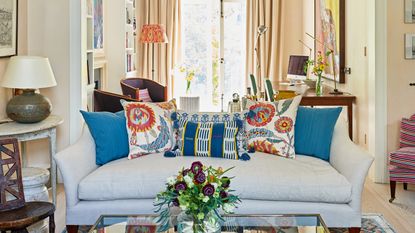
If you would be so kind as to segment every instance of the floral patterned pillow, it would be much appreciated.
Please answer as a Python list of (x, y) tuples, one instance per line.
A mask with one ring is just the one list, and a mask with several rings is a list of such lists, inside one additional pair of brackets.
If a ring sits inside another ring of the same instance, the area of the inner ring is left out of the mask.
[(296, 98), (282, 100), (275, 102), (259, 102), (248, 100), (247, 104), (248, 112), (246, 120), (246, 134), (248, 142), (248, 149), (273, 154), (288, 158), (295, 158), (294, 137), (294, 128), (298, 107), (301, 100), (301, 96), (294, 97)]
[(171, 118), (172, 112), (176, 111), (176, 104), (174, 98), (172, 101), (159, 103), (130, 102), (124, 101), (122, 102), (125, 112), (127, 129), (129, 141), (129, 159), (133, 159), (151, 153), (159, 153), (171, 150), (174, 144), (173, 131), (173, 124)]

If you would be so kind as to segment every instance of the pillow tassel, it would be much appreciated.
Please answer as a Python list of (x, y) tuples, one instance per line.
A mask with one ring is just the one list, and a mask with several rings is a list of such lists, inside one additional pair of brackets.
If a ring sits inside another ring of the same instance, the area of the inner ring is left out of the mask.
[(167, 151), (164, 153), (164, 157), (171, 158), (172, 158), (176, 157), (176, 153), (173, 151)]
[(250, 157), (248, 153), (243, 153), (239, 158), (240, 160), (245, 161), (249, 161), (250, 159)]

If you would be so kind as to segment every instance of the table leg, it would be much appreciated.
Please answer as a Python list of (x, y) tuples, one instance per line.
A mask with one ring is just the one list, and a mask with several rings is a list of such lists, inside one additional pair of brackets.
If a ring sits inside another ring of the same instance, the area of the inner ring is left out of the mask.
[(20, 143), (21, 147), (21, 156), (22, 162), (21, 160), (22, 166), (23, 167), (27, 167), (27, 158), (26, 154), (27, 156), (26, 151), (26, 142), (23, 141)]
[(56, 198), (57, 192), (56, 188), (57, 184), (57, 168), (56, 163), (54, 159), (54, 156), (56, 152), (56, 128), (52, 128), (51, 131), (49, 140), (50, 154), (51, 174), (51, 179), (52, 193), (52, 197), (53, 203), (56, 207)]
[(352, 141), (353, 139), (353, 103), (349, 103), (348, 105), (347, 103), (348, 114), (348, 118), (349, 132), (349, 136)]
[(54, 214), (52, 214), (49, 218), (49, 233), (55, 233), (55, 227)]

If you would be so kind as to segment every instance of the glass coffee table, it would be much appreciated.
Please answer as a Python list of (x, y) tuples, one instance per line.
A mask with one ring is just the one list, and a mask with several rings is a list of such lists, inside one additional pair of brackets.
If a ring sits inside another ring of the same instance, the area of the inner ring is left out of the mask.
[[(329, 231), (321, 217), (317, 214), (313, 215), (300, 214), (296, 215), (227, 215), (223, 217), (225, 221), (221, 226), (221, 232), (238, 233), (329, 233)], [(173, 233), (177, 232), (177, 216), (172, 216), (170, 228), (166, 231), (159, 231), (159, 226), (155, 223), (156, 215), (127, 215), (123, 216), (119, 215), (102, 215), (89, 232), (93, 233), (153, 233), (160, 232)]]

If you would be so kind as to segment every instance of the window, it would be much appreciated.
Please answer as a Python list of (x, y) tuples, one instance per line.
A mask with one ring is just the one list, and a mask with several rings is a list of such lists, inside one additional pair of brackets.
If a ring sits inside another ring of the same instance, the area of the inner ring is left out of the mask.
[[(223, 103), (225, 112), (227, 107), (227, 102), (230, 101), (233, 93), (238, 93), (243, 96), (245, 88), (245, 63), (246, 11), (245, 0), (182, 0), (182, 58), (183, 64), (187, 67), (191, 67), (197, 70), (195, 77), (191, 85), (191, 94), (201, 96), (201, 111), (219, 111), (222, 109), (221, 102), (222, 93), (224, 99)], [(174, 96), (177, 98), (184, 95), (186, 91), (186, 83), (183, 78), (179, 79), (175, 79)]]

